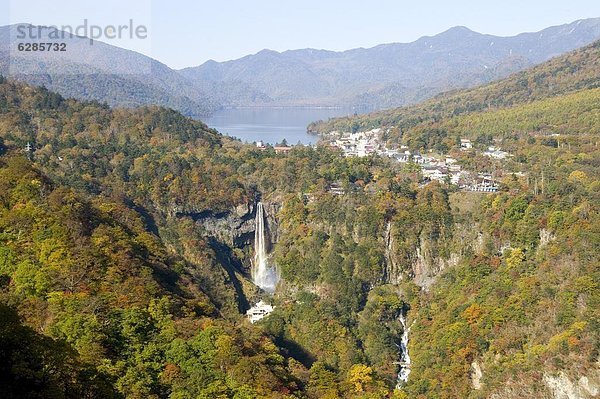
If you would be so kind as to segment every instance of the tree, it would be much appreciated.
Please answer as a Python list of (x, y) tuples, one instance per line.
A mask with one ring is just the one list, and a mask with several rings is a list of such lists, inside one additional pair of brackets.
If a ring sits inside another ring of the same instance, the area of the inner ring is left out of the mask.
[(364, 392), (367, 388), (373, 381), (373, 370), (369, 367), (363, 364), (355, 364), (349, 369), (347, 380), (349, 384), (351, 384), (356, 392)]

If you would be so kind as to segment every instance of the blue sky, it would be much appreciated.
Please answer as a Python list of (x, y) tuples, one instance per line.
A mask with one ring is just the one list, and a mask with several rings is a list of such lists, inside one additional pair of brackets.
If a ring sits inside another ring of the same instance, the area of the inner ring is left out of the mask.
[(584, 18), (600, 17), (600, 1), (594, 0), (543, 1), (537, 0), (467, 1), (418, 0), (409, 2), (400, 0), (319, 0), (230, 0), (216, 1), (168, 0), (110, 0), (96, 1), (0, 0), (0, 25), (21, 22), (47, 25), (80, 24), (85, 17), (92, 23), (100, 25), (125, 23), (130, 18), (149, 26), (150, 40), (122, 40), (109, 43), (139, 51), (175, 68), (197, 65), (209, 59), (221, 61), (237, 58), (264, 49), (283, 50), (309, 47), (322, 49), (343, 50), (358, 47), (370, 47), (381, 43), (413, 41), (422, 36), (436, 34), (456, 25), (463, 25), (479, 32), (505, 36), (527, 31), (534, 31)]

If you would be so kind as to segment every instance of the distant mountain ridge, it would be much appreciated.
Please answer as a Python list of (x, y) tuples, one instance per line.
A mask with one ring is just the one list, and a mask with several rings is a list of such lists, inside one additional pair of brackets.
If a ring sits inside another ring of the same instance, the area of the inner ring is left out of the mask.
[[(218, 103), (207, 94), (197, 88), (183, 76), (165, 65), (145, 55), (97, 41), (90, 45), (89, 38), (65, 35), (59, 41), (67, 44), (66, 52), (19, 52), (14, 49), (19, 26), (29, 27), (29, 24), (18, 24), (0, 27), (0, 74), (24, 81), (31, 84), (42, 85), (65, 96), (85, 100), (99, 100), (113, 106), (131, 107), (154, 104), (173, 108), (189, 116), (200, 117), (208, 115), (218, 107)], [(48, 38), (49, 30), (43, 30), (44, 35)], [(49, 38), (50, 43), (56, 41)]]
[(437, 35), (423, 37), (411, 43), (382, 44), (372, 48), (361, 48), (338, 52), (324, 50), (306, 49), (281, 52), (267, 50), (235, 60), (220, 63), (209, 61), (197, 67), (182, 69), (181, 73), (202, 89), (213, 94), (221, 104), (233, 106), (268, 105), (317, 105), (321, 106), (332, 105), (351, 106), (369, 109), (379, 109), (415, 103), (449, 89), (470, 87), (495, 80), (540, 63), (553, 57), (586, 45), (600, 38), (600, 17), (548, 28), (536, 33), (523, 33), (509, 38), (477, 33), (465, 27), (455, 27)]
[(177, 71), (145, 55), (97, 41), (90, 47), (88, 38), (74, 36), (66, 39), (69, 51), (59, 54), (43, 52), (25, 54), (13, 51), (11, 40), (18, 25), (0, 27), (0, 74), (33, 84), (42, 85), (67, 97), (105, 102), (112, 106), (132, 107), (152, 104), (173, 108), (188, 116), (203, 118), (223, 106), (331, 106), (355, 107), (359, 111), (377, 110), (417, 103), (448, 90), (472, 87), (502, 78), (600, 39), (600, 17), (545, 29), (535, 33), (524, 33), (511, 37), (500, 37), (476, 33), (465, 27), (455, 27), (437, 35), (423, 37), (411, 43), (382, 44), (372, 48), (359, 48), (340, 52), (310, 49), (290, 50), (282, 52), (267, 50), (228, 62), (209, 61), (199, 66)]
[[(588, 46), (572, 51), (500, 80), (473, 88), (450, 91), (418, 104), (347, 117), (333, 118), (326, 121), (315, 121), (308, 126), (308, 130), (317, 133), (328, 133), (334, 131), (347, 131), (366, 130), (379, 127), (394, 128), (400, 136), (406, 131), (419, 129), (428, 130), (444, 121), (449, 121), (462, 116), (473, 115), (475, 119), (482, 119), (484, 112), (504, 111), (524, 107), (533, 103), (546, 100), (550, 102), (559, 98), (565, 98), (570, 95), (580, 94), (587, 101), (592, 98), (590, 110), (598, 114), (599, 104), (596, 100), (600, 86), (600, 39)], [(570, 116), (575, 119), (581, 117), (579, 111)], [(552, 123), (544, 127), (552, 131)], [(541, 120), (542, 110), (536, 119)], [(572, 127), (577, 125), (572, 121)]]

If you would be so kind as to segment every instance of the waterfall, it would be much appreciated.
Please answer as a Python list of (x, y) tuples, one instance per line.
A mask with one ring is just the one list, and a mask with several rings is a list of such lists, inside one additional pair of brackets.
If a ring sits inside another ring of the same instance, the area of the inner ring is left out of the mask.
[(397, 388), (399, 388), (408, 381), (408, 377), (411, 371), (411, 361), (408, 350), (409, 332), (410, 328), (407, 324), (406, 310), (402, 308), (399, 318), (401, 324), (403, 328), (403, 331), (399, 347), (400, 351), (400, 362), (399, 360), (400, 369), (397, 378)]
[(258, 202), (257, 206), (255, 224), (255, 253), (252, 271), (252, 278), (254, 283), (262, 289), (270, 293), (273, 293), (280, 277), (276, 265), (270, 265), (267, 251), (266, 232), (264, 208), (262, 203)]

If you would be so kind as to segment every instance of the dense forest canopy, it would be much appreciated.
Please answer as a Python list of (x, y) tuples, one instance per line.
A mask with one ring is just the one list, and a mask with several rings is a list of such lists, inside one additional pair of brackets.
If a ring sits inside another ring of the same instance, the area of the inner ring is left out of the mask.
[[(572, 54), (573, 69), (556, 76), (560, 58), (540, 67), (555, 84), (552, 95), (516, 94), (536, 101), (505, 100), (510, 107), (464, 112), (440, 112), (390, 136), (426, 150), (438, 147), (458, 152), (456, 138), (479, 132), (481, 144), (498, 143), (513, 155), (502, 164), (466, 154), (461, 162), (502, 169), (500, 192), (493, 194), (464, 192), (442, 183), (421, 184), (418, 168), (382, 157), (346, 158), (328, 146), (295, 147), (286, 155), (240, 143), (166, 108), (112, 109), (103, 104), (66, 99), (45, 89), (0, 79), (0, 317), (1, 391), (2, 397), (108, 398), (513, 398), (550, 396), (552, 381), (578, 381), (583, 376), (596, 385), (600, 338), (600, 149), (598, 145), (598, 91), (590, 65), (597, 61), (598, 44)], [(275, 312), (253, 325), (240, 314), (263, 296), (250, 281), (252, 231), (242, 231), (259, 200), (266, 204), (273, 235), (272, 256), (283, 277), (272, 300)], [(408, 314), (412, 368), (408, 382), (397, 387), (398, 347), (403, 330), (399, 314)], [(473, 92), (491, 96), (503, 87), (510, 93), (517, 89), (503, 82)], [(540, 129), (542, 119), (553, 114), (559, 131)], [(419, 114), (417, 108), (397, 112)]]

